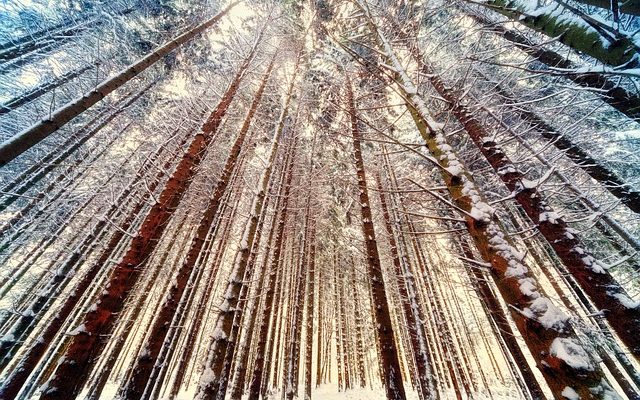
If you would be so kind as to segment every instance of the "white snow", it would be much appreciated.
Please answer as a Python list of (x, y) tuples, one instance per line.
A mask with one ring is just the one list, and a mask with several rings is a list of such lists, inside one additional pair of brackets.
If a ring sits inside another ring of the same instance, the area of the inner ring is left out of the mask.
[(560, 331), (564, 330), (569, 317), (551, 302), (548, 298), (540, 296), (533, 301), (525, 310), (525, 314), (531, 313), (533, 317), (547, 329), (554, 329)]
[(550, 211), (546, 211), (548, 212), (542, 212), (539, 217), (539, 222), (543, 222), (547, 221), (552, 224), (556, 224), (561, 217), (558, 213)]
[(564, 361), (569, 366), (575, 369), (581, 369), (591, 371), (595, 369), (588, 354), (580, 344), (571, 338), (556, 338), (552, 343), (550, 349), (550, 354)]
[(635, 301), (628, 296), (622, 293), (610, 293), (611, 296), (615, 298), (625, 307), (631, 309), (640, 307), (640, 300), (636, 301)]
[(0, 343), (3, 342), (13, 342), (15, 341), (15, 337), (14, 336), (11, 332), (7, 332), (1, 339), (0, 337)]
[(580, 397), (578, 393), (572, 388), (568, 386), (566, 387), (565, 387), (561, 393), (561, 395), (569, 400), (580, 400)]
[(227, 337), (226, 333), (223, 330), (220, 326), (218, 326), (213, 333), (212, 338), (215, 340), (225, 340)]
[(81, 324), (75, 329), (69, 332), (67, 332), (67, 335), (72, 336), (78, 335), (78, 334), (86, 332), (86, 329), (85, 324)]

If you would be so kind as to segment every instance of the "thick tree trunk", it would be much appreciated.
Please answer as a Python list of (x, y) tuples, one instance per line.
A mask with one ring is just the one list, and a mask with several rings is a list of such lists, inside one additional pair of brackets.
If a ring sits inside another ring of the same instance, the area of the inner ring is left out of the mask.
[(553, 7), (537, 6), (535, 10), (527, 10), (527, 3), (522, 0), (488, 0), (484, 2), (472, 2), (497, 12), (534, 30), (556, 39), (577, 51), (582, 52), (604, 63), (615, 67), (624, 65), (628, 68), (636, 68), (640, 62), (636, 55), (638, 50), (637, 45), (629, 38), (621, 36), (609, 31), (603, 32), (587, 23), (577, 16), (564, 14), (570, 12), (558, 3), (553, 3)]
[[(574, 73), (568, 72), (561, 75), (581, 86), (591, 88), (603, 98), (607, 103), (632, 119), (640, 119), (640, 96), (629, 91), (601, 74), (595, 73)], [(545, 48), (535, 43), (527, 37), (513, 29), (507, 28), (501, 24), (496, 24), (477, 12), (464, 9), (465, 13), (482, 25), (487, 30), (503, 37), (514, 44), (520, 49), (550, 67), (568, 70), (575, 70), (580, 67), (557, 52)]]
[[(585, 398), (597, 398), (606, 397), (607, 393), (593, 394), (591, 388), (608, 382), (602, 371), (590, 358), (569, 323), (567, 316), (561, 313), (542, 291), (537, 281), (511, 245), (496, 218), (493, 209), (485, 202), (468, 172), (448, 143), (444, 134), (430, 115), (425, 105), (385, 36), (375, 24), (372, 17), (368, 16), (372, 31), (396, 72), (396, 81), (407, 102), (407, 106), (434, 162), (438, 164), (445, 184), (455, 207), (463, 214), (467, 228), (484, 260), (491, 265), (496, 284), (507, 304), (512, 307), (512, 317), (555, 396), (562, 399), (562, 392), (568, 385)], [(558, 348), (567, 346), (582, 354), (587, 365), (583, 368), (569, 364), (559, 356)], [(545, 322), (542, 318), (550, 313), (554, 315), (553, 323)]]
[(640, 307), (631, 308), (624, 305), (629, 298), (626, 292), (614, 278), (590, 256), (577, 236), (569, 232), (569, 227), (562, 217), (552, 209), (534, 184), (526, 184), (525, 176), (501, 149), (495, 141), (490, 140), (491, 136), (467, 108), (461, 104), (459, 95), (453, 90), (447, 87), (445, 83), (433, 69), (423, 61), (421, 56), (414, 47), (414, 56), (418, 62), (423, 63), (422, 68), (435, 89), (448, 103), (452, 112), (463, 126), (473, 141), (508, 189), (514, 194), (515, 198), (552, 248), (597, 307), (606, 311), (607, 320), (621, 339), (629, 348), (636, 359), (640, 359), (640, 336), (636, 334), (640, 329)]

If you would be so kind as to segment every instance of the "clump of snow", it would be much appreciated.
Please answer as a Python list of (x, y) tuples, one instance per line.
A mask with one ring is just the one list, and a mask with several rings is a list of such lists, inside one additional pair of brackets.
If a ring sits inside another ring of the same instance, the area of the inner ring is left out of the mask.
[(579, 369), (593, 371), (594, 367), (588, 354), (582, 346), (572, 338), (556, 338), (552, 343), (550, 349), (550, 354), (564, 361), (569, 366), (575, 369)]
[[(489, 237), (489, 243), (494, 250), (507, 261), (508, 265), (505, 275), (506, 278), (526, 278), (526, 274), (528, 273), (528, 269), (521, 261), (518, 255), (522, 255), (504, 239), (504, 234), (494, 222), (491, 222), (488, 226), (486, 230)], [(526, 289), (529, 291), (529, 296), (532, 291), (532, 288), (530, 284)]]
[(547, 329), (554, 329), (558, 331), (563, 331), (569, 318), (569, 317), (551, 302), (548, 298), (540, 296), (533, 301), (524, 311), (525, 315), (529, 315), (534, 318)]
[(220, 326), (217, 326), (212, 336), (214, 340), (225, 340), (227, 339), (227, 335), (226, 334)]
[(474, 203), (470, 211), (471, 217), (478, 221), (489, 221), (494, 211), (492, 207), (491, 207), (485, 202), (481, 201)]
[(494, 214), (494, 209), (486, 203), (481, 198), (473, 183), (467, 177), (463, 177), (464, 182), (462, 190), (462, 194), (470, 198), (471, 200), (472, 207), (469, 213), (471, 217), (478, 221), (482, 221), (489, 222)]
[(580, 400), (580, 397), (578, 393), (572, 388), (568, 386), (566, 387), (565, 387), (561, 393), (562, 396), (569, 400)]
[(640, 300), (636, 301), (635, 301), (625, 294), (621, 293), (608, 293), (617, 300), (625, 307), (630, 309), (639, 308), (640, 306)]
[(82, 324), (75, 329), (69, 332), (67, 332), (67, 335), (72, 336), (78, 335), (78, 334), (86, 332), (86, 328), (85, 324)]
[(528, 296), (532, 298), (538, 298), (540, 295), (533, 279), (531, 278), (523, 278), (518, 281), (520, 284), (520, 291), (526, 296)]
[(450, 165), (449, 167), (445, 168), (446, 171), (453, 176), (459, 176), (461, 175), (463, 171), (461, 167), (458, 165)]
[(541, 222), (545, 222), (547, 221), (552, 224), (556, 224), (561, 217), (558, 213), (550, 211), (545, 211), (547, 212), (542, 212), (539, 217), (539, 221)]
[(603, 264), (598, 261), (592, 256), (586, 253), (585, 250), (578, 246), (575, 246), (572, 251), (582, 256), (581, 258), (582, 262), (594, 272), (597, 273), (604, 273), (606, 272)]
[(514, 173), (518, 172), (516, 168), (512, 165), (510, 164), (499, 168), (497, 172), (500, 175), (505, 175), (509, 173)]
[(13, 334), (9, 332), (10, 333), (7, 333), (3, 336), (0, 339), (0, 343), (4, 342), (7, 343), (14, 342), (15, 340), (15, 338)]

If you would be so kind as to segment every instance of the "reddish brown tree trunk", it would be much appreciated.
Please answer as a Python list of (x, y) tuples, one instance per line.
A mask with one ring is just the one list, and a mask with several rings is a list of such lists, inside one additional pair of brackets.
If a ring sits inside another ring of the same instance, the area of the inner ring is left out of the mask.
[(240, 131), (230, 151), (224, 167), (205, 211), (200, 221), (190, 247), (165, 300), (160, 309), (156, 314), (155, 321), (148, 334), (144, 357), (139, 357), (134, 368), (134, 373), (125, 390), (124, 397), (128, 399), (140, 399), (147, 398), (149, 394), (145, 392), (147, 383), (158, 371), (159, 367), (156, 362), (164, 344), (165, 338), (172, 324), (170, 323), (178, 309), (183, 294), (190, 280), (191, 274), (205, 242), (207, 235), (220, 207), (221, 201), (233, 174), (243, 145), (250, 128), (253, 117), (261, 101), (264, 90), (272, 71), (274, 58), (264, 74)]
[(42, 394), (42, 399), (71, 399), (78, 393), (94, 359), (106, 344), (100, 338), (112, 331), (117, 315), (123, 307), (125, 299), (137, 281), (143, 264), (156, 247), (159, 239), (180, 201), (204, 156), (206, 150), (222, 121), (255, 52), (255, 47), (244, 62), (217, 106), (203, 126), (201, 131), (195, 136), (161, 193), (158, 200), (147, 214), (137, 235), (132, 241), (122, 261), (115, 266), (107, 290), (101, 295), (96, 309), (88, 313), (84, 319), (83, 330), (73, 337), (65, 353), (63, 362), (59, 364), (49, 383), (46, 393)]
[(398, 253), (398, 244), (395, 238), (395, 234), (391, 222), (391, 218), (384, 193), (381, 179), (379, 174), (375, 175), (382, 210), (392, 256), (398, 286), (405, 318), (408, 326), (409, 333), (412, 350), (410, 355), (414, 358), (419, 382), (419, 390), (420, 398), (433, 398), (437, 397), (436, 387), (433, 378), (431, 370), (432, 361), (429, 356), (426, 338), (423, 324), (424, 316), (422, 316), (417, 304), (418, 300), (414, 282), (410, 277), (412, 276), (410, 271), (405, 271)]
[(362, 227), (368, 259), (368, 272), (372, 280), (372, 289), (375, 308), (375, 321), (377, 325), (377, 333), (381, 349), (383, 377), (387, 398), (391, 400), (402, 400), (406, 398), (394, 335), (389, 308), (376, 240), (376, 236), (373, 224), (361, 146), (362, 139), (358, 124), (359, 124), (351, 83), (347, 76), (347, 97), (352, 136), (358, 183), (360, 193), (359, 197), (361, 206)]
[[(112, 256), (115, 249), (125, 236), (125, 232), (129, 231), (134, 223), (136, 218), (146, 205), (146, 201), (138, 201), (121, 224), (121, 229), (114, 231), (107, 242), (106, 249), (94, 263), (77, 285), (72, 294), (67, 298), (41, 336), (44, 340), (35, 342), (30, 348), (27, 356), (5, 381), (0, 394), (0, 398), (14, 398), (43, 355), (48, 345), (56, 336), (84, 293), (94, 281), (95, 277)], [(144, 177), (145, 172), (149, 165), (144, 165), (138, 172), (134, 181), (128, 188), (124, 190), (106, 214), (112, 214), (132, 192), (136, 182)], [(72, 266), (80, 260), (82, 253), (75, 253), (62, 265), (63, 271), (70, 270)], [(149, 186), (149, 190), (153, 192), (161, 182), (164, 172), (159, 172)], [(162, 166), (162, 171), (170, 168), (174, 158), (170, 157)], [(176, 148), (180, 149), (187, 142), (188, 138), (187, 135)], [(54, 277), (53, 284), (59, 286), (57, 282), (62, 276)], [(90, 233), (89, 239), (96, 237), (95, 233)], [(99, 224), (94, 228), (99, 228), (104, 224)]]

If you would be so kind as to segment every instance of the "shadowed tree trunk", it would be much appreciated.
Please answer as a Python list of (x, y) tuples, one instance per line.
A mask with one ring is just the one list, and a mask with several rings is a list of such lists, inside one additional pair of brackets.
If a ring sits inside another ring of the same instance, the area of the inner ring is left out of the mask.
[(29, 103), (37, 99), (44, 94), (61, 86), (79, 76), (91, 68), (93, 65), (86, 65), (75, 70), (68, 72), (60, 77), (46, 82), (41, 85), (26, 92), (19, 96), (8, 101), (0, 106), (0, 115), (2, 115), (10, 112), (25, 104)]
[(582, 52), (606, 64), (613, 66), (624, 66), (628, 68), (636, 68), (640, 62), (636, 55), (639, 47), (629, 38), (612, 31), (605, 31), (598, 26), (583, 20), (578, 16), (565, 14), (571, 13), (563, 6), (555, 2), (549, 7), (538, 4), (532, 9), (527, 9), (529, 6), (527, 2), (520, 0), (488, 0), (484, 2), (477, 2), (469, 0), (464, 0), (471, 3), (480, 5), (497, 12), (534, 30), (556, 39), (577, 51)]
[[(607, 103), (629, 117), (635, 119), (640, 119), (640, 96), (636, 93), (632, 93), (612, 80), (599, 73), (586, 73), (558, 72), (563, 76), (581, 86), (591, 88)], [(576, 70), (580, 67), (559, 53), (545, 48), (535, 43), (529, 38), (513, 29), (507, 28), (501, 24), (494, 23), (481, 14), (465, 8), (464, 12), (483, 26), (484, 29), (501, 36), (513, 43), (520, 49), (550, 67), (563, 69), (568, 71)]]
[(348, 75), (346, 76), (347, 106), (349, 113), (351, 134), (353, 138), (353, 146), (356, 166), (362, 222), (362, 229), (366, 247), (368, 268), (368, 272), (372, 281), (372, 290), (375, 309), (375, 321), (377, 325), (377, 334), (381, 349), (381, 363), (383, 371), (383, 382), (388, 400), (402, 400), (406, 398), (394, 335), (389, 308), (376, 240), (376, 236), (373, 224), (361, 146), (361, 136), (354, 97), (350, 81)]
[(386, 199), (384, 193), (380, 175), (376, 173), (375, 177), (386, 230), (393, 260), (394, 268), (405, 318), (407, 322), (412, 349), (410, 353), (414, 356), (419, 383), (419, 393), (421, 399), (434, 399), (438, 397), (431, 369), (432, 361), (429, 356), (423, 321), (425, 320), (418, 307), (416, 290), (412, 275), (407, 268), (403, 268), (402, 261), (398, 253), (398, 244), (396, 240)]
[[(311, 400), (312, 382), (313, 339), (314, 325), (314, 304), (315, 300), (319, 294), (321, 290), (314, 291), (318, 286), (319, 279), (317, 277), (315, 256), (317, 244), (315, 220), (311, 235), (311, 239), (309, 261), (309, 272), (307, 300), (306, 336), (305, 343), (306, 347), (305, 354), (305, 400)], [(318, 337), (319, 335), (319, 323), (318, 325)], [(317, 353), (321, 349), (317, 347)]]

